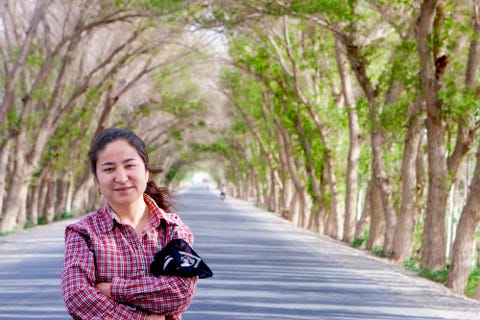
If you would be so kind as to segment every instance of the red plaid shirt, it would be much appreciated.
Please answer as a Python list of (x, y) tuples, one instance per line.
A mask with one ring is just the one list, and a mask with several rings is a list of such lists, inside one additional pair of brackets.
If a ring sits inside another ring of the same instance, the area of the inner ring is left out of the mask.
[[(152, 219), (144, 231), (140, 241), (133, 227), (120, 223), (108, 204), (75, 224), (67, 226), (65, 233), (65, 246), (64, 265), (62, 275), (62, 291), (67, 310), (74, 319), (145, 319), (148, 313), (165, 314), (167, 319), (181, 319), (181, 315), (191, 303), (198, 278), (184, 278), (169, 276), (154, 277), (149, 268), (155, 253), (163, 248), (172, 238), (181, 238), (193, 245), (193, 236), (190, 230), (176, 214), (163, 212), (149, 196), (145, 195), (144, 199), (151, 212)], [(94, 285), (99, 282), (111, 282), (111, 298), (102, 294)]]

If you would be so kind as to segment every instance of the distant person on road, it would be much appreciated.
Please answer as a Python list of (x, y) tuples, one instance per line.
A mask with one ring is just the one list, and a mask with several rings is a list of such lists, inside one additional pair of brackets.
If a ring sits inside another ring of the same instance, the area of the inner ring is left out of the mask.
[(156, 252), (164, 248), (170, 240), (178, 238), (185, 240), (191, 246), (193, 242), (193, 234), (175, 213), (170, 213), (173, 208), (172, 197), (167, 189), (157, 186), (149, 177), (149, 173), (158, 173), (162, 170), (149, 168), (149, 161), (144, 142), (134, 133), (128, 130), (112, 128), (104, 131), (94, 138), (89, 153), (90, 167), (99, 192), (106, 200), (105, 206), (90, 214), (77, 223), (67, 226), (65, 233), (65, 252), (62, 276), (62, 293), (68, 311), (74, 319), (181, 319), (181, 314), (185, 311), (192, 301), (197, 282), (197, 277), (155, 276), (149, 271)]
[(225, 200), (226, 197), (225, 186), (223, 183), (220, 189), (220, 198), (221, 200)]

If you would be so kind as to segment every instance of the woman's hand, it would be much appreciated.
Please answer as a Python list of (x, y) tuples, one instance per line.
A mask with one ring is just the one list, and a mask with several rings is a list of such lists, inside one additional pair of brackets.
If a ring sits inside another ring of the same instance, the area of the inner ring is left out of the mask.
[(153, 314), (149, 314), (151, 315), (147, 315), (146, 319), (149, 320), (165, 320), (165, 316), (163, 315)]
[(110, 298), (112, 298), (111, 293), (111, 283), (109, 282), (100, 282), (96, 284), (96, 288), (104, 295)]

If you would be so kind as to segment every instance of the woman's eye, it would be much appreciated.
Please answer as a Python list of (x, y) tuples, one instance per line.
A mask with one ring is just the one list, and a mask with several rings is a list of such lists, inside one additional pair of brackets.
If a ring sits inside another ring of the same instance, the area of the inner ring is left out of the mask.
[(102, 171), (107, 172), (111, 172), (115, 169), (111, 168), (106, 168)]

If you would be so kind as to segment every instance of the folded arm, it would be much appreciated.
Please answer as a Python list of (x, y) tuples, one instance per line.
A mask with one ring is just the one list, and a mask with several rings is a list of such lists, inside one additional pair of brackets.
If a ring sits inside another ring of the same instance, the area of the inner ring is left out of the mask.
[(75, 319), (129, 319), (142, 320), (147, 319), (147, 313), (130, 306), (115, 301), (102, 294), (100, 290), (95, 287), (95, 269), (93, 253), (89, 249), (84, 237), (74, 231), (67, 229), (65, 243), (66, 244), (64, 262), (64, 266), (62, 274), (62, 291), (65, 304), (70, 315)]
[(114, 277), (111, 284), (111, 292), (112, 298), (116, 301), (129, 304), (154, 313), (167, 314), (179, 314), (184, 312), (191, 303), (193, 298), (197, 281), (197, 278), (184, 278), (169, 276), (154, 277), (152, 276), (148, 276), (136, 279), (125, 279)]

